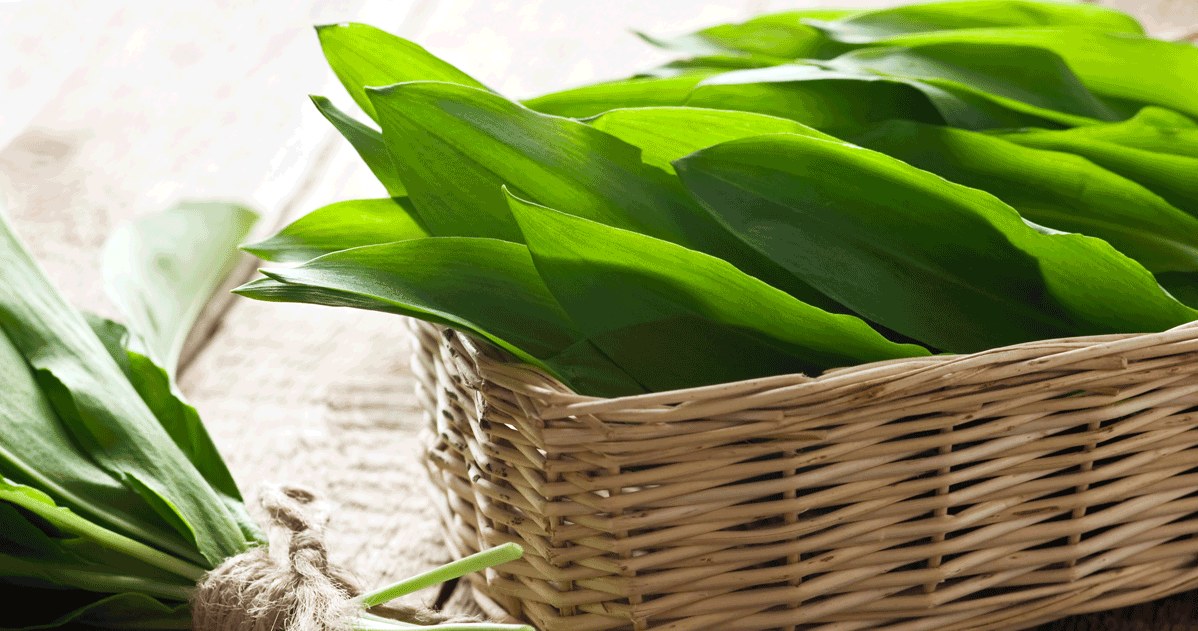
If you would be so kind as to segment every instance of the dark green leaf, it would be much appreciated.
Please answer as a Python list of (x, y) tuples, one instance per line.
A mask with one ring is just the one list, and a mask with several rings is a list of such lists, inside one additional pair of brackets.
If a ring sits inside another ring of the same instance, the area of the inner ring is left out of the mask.
[(579, 391), (607, 396), (643, 392), (642, 386), (627, 378), (598, 351), (586, 344), (576, 327), (543, 284), (524, 245), (494, 239), (437, 237), (362, 247), (329, 254), (292, 269), (263, 270), (270, 278), (249, 283), (235, 291), (242, 295), (268, 301), (303, 302), (374, 310), (413, 316), (474, 334), (555, 375)]
[(483, 85), (450, 64), (434, 56), (417, 44), (368, 25), (355, 23), (341, 23), (316, 27), (325, 57), (339, 80), (362, 110), (377, 121), (374, 107), (364, 89), (369, 86), (385, 86), (406, 81), (444, 81), (482, 88)]
[[(739, 271), (724, 261), (659, 239), (603, 225), (510, 197), (513, 209), (541, 277), (570, 317), (603, 352), (650, 390), (666, 390), (792, 372), (817, 372), (827, 368), (890, 358), (927, 354), (917, 346), (891, 343), (856, 317), (829, 313), (804, 303)], [(674, 370), (662, 370), (664, 357), (673, 357)]]
[(1036, 28), (1014, 28), (1010, 29), (974, 29), (898, 36), (881, 41), (888, 44), (914, 46), (933, 43), (962, 42), (973, 44), (1002, 44), (1038, 47), (1058, 54), (1092, 93), (1102, 97), (1171, 108), (1190, 116), (1198, 116), (1198, 82), (1192, 80), (1198, 70), (1198, 47), (1191, 44), (1162, 41), (1126, 33), (1111, 33), (1088, 29)]
[(321, 113), (353, 147), (377, 179), (382, 183), (388, 194), (393, 197), (405, 195), (406, 191), (396, 172), (384, 143), (381, 132), (358, 121), (334, 106), (327, 98), (319, 96), (311, 96), (312, 101)]
[(1046, 235), (1024, 224), (1015, 210), (986, 193), (952, 183), (884, 155), (845, 144), (796, 135), (776, 135), (729, 142), (699, 152), (674, 163), (681, 178), (710, 211), (740, 237), (827, 294), (871, 320), (939, 348), (957, 352), (971, 352), (1035, 339), (1118, 332), (1158, 331), (1192, 320), (1198, 315), (1163, 292), (1149, 272), (1102, 241), (1079, 235)]
[[(1176, 207), (1194, 216), (1198, 215), (1198, 156), (1187, 155), (1193, 147), (1188, 142), (1192, 134), (1178, 134), (1174, 153), (1139, 148), (1125, 138), (1117, 139), (1105, 138), (1101, 125), (1060, 131), (1021, 131), (999, 134), (1005, 140), (1028, 147), (1071, 153), (1085, 158), (1113, 172), (1139, 183), (1160, 196)], [(1141, 136), (1145, 144), (1161, 144), (1146, 134)]]
[(332, 252), (365, 245), (372, 245), (429, 236), (416, 220), (408, 198), (385, 198), (337, 202), (310, 212), (266, 240), (242, 247), (247, 251), (265, 260), (280, 262), (301, 262)]
[(842, 70), (873, 72), (922, 81), (949, 91), (968, 90), (1006, 107), (1067, 125), (1090, 124), (1103, 120), (1109, 121), (1124, 118), (1092, 94), (1071, 71), (1061, 58), (1053, 52), (1028, 46), (966, 42), (949, 42), (913, 47), (880, 47), (853, 51), (828, 62), (829, 67)]
[(686, 104), (693, 106), (751, 111), (794, 119), (809, 126), (835, 133), (841, 130), (854, 130), (890, 119), (912, 120), (975, 129), (1028, 126), (1051, 126), (1052, 122), (1042, 117), (1013, 108), (978, 90), (950, 82), (937, 85), (917, 79), (882, 75), (863, 69), (848, 67), (825, 67), (813, 64), (789, 64), (770, 67), (728, 72), (707, 78), (695, 88)]
[(1198, 220), (1174, 207), (1149, 190), (1076, 155), (1028, 148), (981, 133), (893, 120), (851, 140), (856, 143), (887, 154), (961, 184), (990, 192), (1033, 221), (1060, 230), (1100, 237), (1153, 272), (1198, 271)]
[(807, 301), (825, 306), (830, 302), (732, 237), (681, 191), (675, 177), (642, 163), (639, 149), (579, 121), (540, 114), (487, 91), (447, 83), (413, 82), (371, 91), (382, 122), (385, 140), (409, 192), (419, 223), (435, 236), (481, 236), (520, 242), (522, 238), (500, 187), (507, 185), (516, 194), (539, 203), (568, 209), (579, 216), (657, 237), (724, 258), (743, 270)]

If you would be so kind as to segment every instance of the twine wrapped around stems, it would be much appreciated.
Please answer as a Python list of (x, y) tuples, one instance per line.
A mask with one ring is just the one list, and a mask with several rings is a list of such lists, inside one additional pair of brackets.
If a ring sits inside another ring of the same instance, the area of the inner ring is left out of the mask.
[[(204, 576), (197, 586), (192, 599), (192, 628), (196, 631), (348, 631), (362, 612), (362, 605), (353, 599), (361, 591), (349, 575), (329, 562), (323, 533), (327, 515), (314, 493), (298, 486), (264, 488), (260, 501), (270, 520), (271, 541), (287, 542), (285, 554), (275, 554), (266, 546), (259, 546), (227, 560)], [(416, 606), (387, 606), (386, 617), (414, 624), (435, 624), (467, 620)]]

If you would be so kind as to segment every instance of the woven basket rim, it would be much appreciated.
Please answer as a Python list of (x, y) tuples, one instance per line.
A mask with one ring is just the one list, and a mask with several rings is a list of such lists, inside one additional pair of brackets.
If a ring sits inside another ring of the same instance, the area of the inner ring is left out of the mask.
[(1184, 342), (1198, 339), (1198, 319), (1160, 332), (1095, 335), (1032, 341), (965, 354), (949, 354), (887, 360), (830, 369), (817, 376), (793, 373), (658, 392), (612, 397), (601, 397), (576, 393), (557, 379), (534, 366), (521, 362), (503, 350), (475, 336), (438, 325), (458, 358), (466, 358), (484, 379), (534, 397), (543, 404), (539, 415), (544, 421), (589, 414), (666, 409), (697, 401), (749, 396), (761, 392), (796, 392), (804, 389), (821, 390), (852, 385), (857, 387), (887, 385), (886, 390), (900, 388), (908, 379), (933, 380), (997, 361), (1007, 361), (1012, 370), (1062, 367), (1090, 360), (1112, 357), (1126, 365), (1125, 355), (1140, 349)]

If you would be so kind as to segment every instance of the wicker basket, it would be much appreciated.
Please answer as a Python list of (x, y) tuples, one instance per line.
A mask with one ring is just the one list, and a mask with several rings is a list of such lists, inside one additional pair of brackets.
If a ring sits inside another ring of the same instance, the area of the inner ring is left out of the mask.
[(1018, 629), (1072, 614), (1134, 604), (1198, 586), (1198, 324), (1156, 334), (1104, 336), (1036, 342), (969, 355), (884, 362), (830, 372), (818, 378), (791, 375), (620, 399), (581, 397), (534, 369), (513, 363), (463, 335), (415, 322), (417, 349), (413, 361), (430, 430), (427, 454), (431, 477), (443, 492), (444, 525), (450, 547), (459, 555), (511, 540), (526, 546), (526, 558), (472, 582), (477, 596), (549, 631), (628, 629)]

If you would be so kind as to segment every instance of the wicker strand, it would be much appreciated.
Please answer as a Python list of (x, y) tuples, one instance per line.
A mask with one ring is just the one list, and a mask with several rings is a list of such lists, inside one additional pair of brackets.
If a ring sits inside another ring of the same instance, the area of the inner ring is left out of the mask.
[[(201, 579), (192, 597), (192, 628), (196, 631), (347, 631), (361, 612), (360, 605), (352, 600), (359, 590), (352, 579), (329, 561), (323, 530), (326, 516), (313, 492), (297, 487), (276, 487), (263, 490), (260, 501), (269, 518), (272, 540), (287, 541), (285, 559), (276, 559), (267, 546), (260, 546), (228, 559)], [(387, 617), (407, 623), (424, 625), (474, 620), (443, 614), (423, 606), (389, 606), (382, 611)]]

